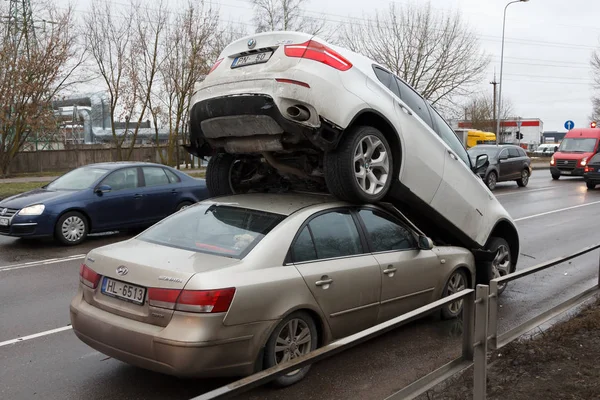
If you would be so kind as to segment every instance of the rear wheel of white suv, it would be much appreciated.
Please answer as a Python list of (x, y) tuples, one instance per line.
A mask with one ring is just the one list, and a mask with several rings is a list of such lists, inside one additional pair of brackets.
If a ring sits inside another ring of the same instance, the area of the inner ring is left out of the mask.
[(336, 150), (325, 155), (324, 162), (324, 173), (327, 186), (330, 192), (340, 199), (353, 202), (375, 202), (383, 199), (391, 186), (394, 168), (392, 152), (389, 144), (384, 135), (375, 128), (367, 126), (358, 126), (351, 129), (345, 134)]
[(244, 193), (253, 188), (253, 182), (257, 181), (258, 172), (261, 166), (260, 158), (254, 157), (241, 157), (233, 154), (225, 153), (220, 153), (211, 157), (206, 170), (206, 185), (212, 197)]

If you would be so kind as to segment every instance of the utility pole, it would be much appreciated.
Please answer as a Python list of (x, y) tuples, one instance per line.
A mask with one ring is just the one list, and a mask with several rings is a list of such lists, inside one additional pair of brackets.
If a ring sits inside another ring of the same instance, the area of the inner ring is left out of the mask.
[[(497, 103), (496, 105), (497, 99), (497, 87), (498, 83), (496, 80), (496, 75), (494, 72), (494, 80), (489, 83), (493, 85), (493, 112), (494, 132), (498, 138), (498, 136), (499, 132), (496, 132), (497, 120), (496, 109)], [(500, 111), (498, 111), (498, 114), (500, 114)]]

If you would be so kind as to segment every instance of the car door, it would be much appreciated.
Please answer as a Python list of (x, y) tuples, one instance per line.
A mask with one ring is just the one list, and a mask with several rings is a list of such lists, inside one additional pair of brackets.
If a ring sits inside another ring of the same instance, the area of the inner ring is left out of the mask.
[(96, 201), (88, 205), (88, 208), (94, 229), (115, 229), (131, 225), (139, 224), (143, 220), (142, 215), (144, 200), (140, 185), (140, 172), (137, 167), (131, 167), (115, 170), (108, 175), (96, 186), (110, 185), (111, 191), (96, 194), (98, 197)]
[(524, 159), (520, 153), (518, 147), (508, 147), (509, 154), (511, 178), (512, 179), (519, 179), (521, 176), (521, 172), (523, 168)]
[(510, 157), (508, 148), (502, 148), (498, 155), (498, 181), (503, 181), (510, 180), (513, 174), (512, 169)]
[(175, 211), (179, 197), (179, 190), (166, 173), (163, 167), (145, 166), (141, 167), (144, 185), (143, 192), (145, 197), (143, 213), (144, 220), (149, 223), (157, 222), (166, 217)]
[(378, 66), (373, 66), (375, 73), (379, 81), (393, 94), (396, 124), (402, 129), (401, 133), (404, 140), (404, 162), (400, 172), (400, 181), (426, 203), (430, 203), (442, 179), (444, 165), (443, 146), (439, 142), (431, 128), (431, 117), (423, 99), (394, 75)]
[(416, 237), (406, 226), (386, 212), (374, 207), (363, 207), (357, 212), (365, 230), (369, 247), (380, 266), (382, 283), (380, 304), (378, 318), (378, 323), (382, 322), (406, 313), (431, 302), (436, 284), (439, 280), (440, 264), (438, 257), (431, 251), (418, 249)]
[(326, 318), (334, 338), (344, 337), (374, 325), (377, 321), (381, 286), (381, 277), (379, 264), (371, 254), (366, 251), (364, 238), (360, 234), (354, 218), (349, 209), (343, 208), (317, 214), (309, 219), (300, 230), (292, 245), (291, 251), (293, 263), (302, 276)]
[(481, 225), (486, 220), (488, 209), (494, 197), (482, 180), (477, 178), (471, 168), (470, 160), (467, 152), (454, 132), (432, 106), (430, 109), (438, 134), (446, 145), (445, 156), (446, 160), (442, 182), (431, 204), (433, 208), (469, 237), (480, 244), (487, 232), (481, 229)]

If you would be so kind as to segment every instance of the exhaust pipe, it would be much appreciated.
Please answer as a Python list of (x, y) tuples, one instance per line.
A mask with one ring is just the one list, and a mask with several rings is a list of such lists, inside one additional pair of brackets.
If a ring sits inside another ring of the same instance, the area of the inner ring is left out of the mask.
[(306, 107), (298, 105), (296, 106), (291, 106), (287, 108), (287, 113), (293, 120), (301, 122), (306, 121), (310, 118), (310, 113)]

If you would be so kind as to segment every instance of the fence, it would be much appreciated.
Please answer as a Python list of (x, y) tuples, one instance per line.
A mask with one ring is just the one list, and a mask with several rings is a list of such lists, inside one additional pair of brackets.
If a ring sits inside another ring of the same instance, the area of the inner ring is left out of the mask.
[(473, 400), (485, 400), (487, 381), (487, 348), (499, 349), (534, 328), (552, 319), (567, 310), (600, 293), (600, 258), (598, 265), (598, 284), (501, 335), (498, 335), (498, 286), (549, 268), (599, 249), (600, 245), (595, 245), (584, 249), (565, 257), (552, 260), (490, 281), (490, 285), (477, 285), (476, 289), (467, 289), (355, 334), (331, 343), (308, 354), (250, 376), (196, 397), (190, 400), (226, 399), (241, 394), (297, 369), (325, 359), (390, 331), (435, 311), (447, 304), (463, 299), (463, 339), (461, 356), (416, 381), (390, 396), (386, 400), (413, 399), (454, 375), (474, 365), (473, 378)]
[[(11, 164), (10, 169), (10, 174), (27, 173), (34, 173), (69, 170), (89, 164), (96, 163), (117, 161), (117, 150), (113, 148), (79, 148), (81, 149), (52, 150), (25, 152), (19, 152)], [(157, 147), (138, 147), (134, 148), (130, 161), (138, 161), (155, 162), (160, 163), (161, 159), (159, 153), (162, 152), (164, 159), (167, 159), (168, 148), (164, 146)], [(180, 154), (180, 160), (184, 160), (185, 152), (179, 148)], [(127, 154), (128, 149), (123, 149), (123, 154)]]

